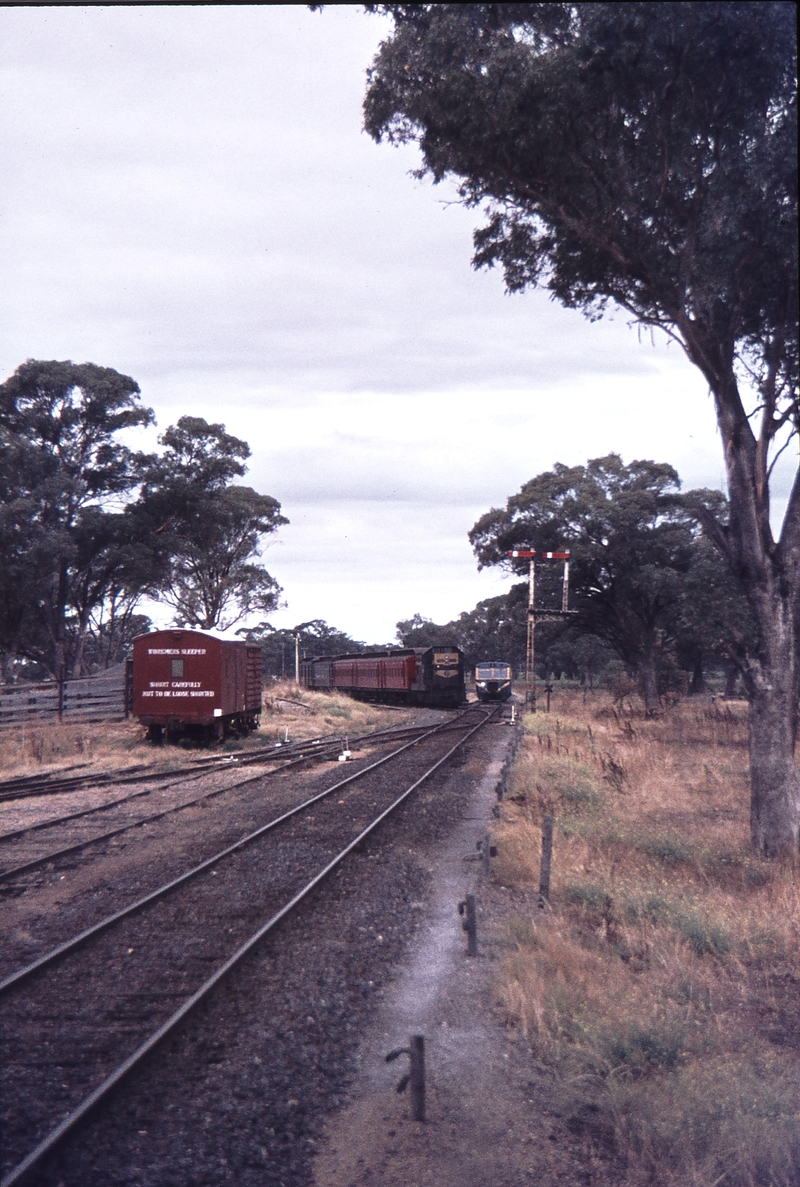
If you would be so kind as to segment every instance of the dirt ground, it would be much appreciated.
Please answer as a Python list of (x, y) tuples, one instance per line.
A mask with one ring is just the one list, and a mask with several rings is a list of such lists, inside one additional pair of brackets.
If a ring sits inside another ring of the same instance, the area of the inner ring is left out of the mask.
[[(435, 891), (427, 917), (404, 968), (359, 1052), (359, 1070), (347, 1105), (329, 1121), (314, 1166), (314, 1187), (518, 1187), (522, 1184), (589, 1183), (591, 1178), (582, 1153), (563, 1121), (549, 1106), (550, 1076), (505, 1024), (492, 991), (496, 964), (507, 950), (503, 919), (521, 906), (509, 889), (487, 881), (475, 856), (477, 842), (490, 826), (510, 730), (498, 738), (490, 764), (475, 791), (468, 817), (441, 852)], [(384, 1056), (416, 1033), (425, 1037), (426, 1079), (426, 1122), (412, 1121), (408, 1091), (399, 1096), (396, 1087), (408, 1064), (404, 1056), (388, 1065)], [(478, 905), (478, 957), (468, 957), (457, 906), (466, 893), (475, 893)]]

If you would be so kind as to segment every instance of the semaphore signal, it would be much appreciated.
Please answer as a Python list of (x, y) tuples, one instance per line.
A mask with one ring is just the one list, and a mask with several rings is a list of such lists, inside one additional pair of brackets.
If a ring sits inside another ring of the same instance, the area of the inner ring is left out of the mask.
[(534, 550), (514, 550), (508, 552), (507, 555), (512, 558), (534, 558), (538, 556), (542, 559), (560, 559), (568, 561), (571, 555), (569, 551), (549, 552), (537, 552)]
[[(507, 551), (509, 559), (529, 559), (529, 583), (527, 621), (525, 704), (532, 712), (536, 712), (536, 701), (534, 659), (534, 635), (536, 621), (556, 620), (565, 618), (575, 613), (568, 608), (570, 551), (539, 551), (528, 548)], [(535, 576), (535, 561), (537, 557), (542, 560), (562, 560), (564, 564), (562, 588), (562, 604), (560, 610), (553, 609), (536, 611), (534, 604)]]

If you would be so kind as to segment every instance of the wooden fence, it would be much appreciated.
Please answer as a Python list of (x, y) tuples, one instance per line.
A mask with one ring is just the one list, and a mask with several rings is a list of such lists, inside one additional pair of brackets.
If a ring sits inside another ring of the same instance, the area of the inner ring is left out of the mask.
[(46, 721), (57, 721), (60, 717), (65, 723), (94, 722), (125, 718), (128, 701), (125, 663), (121, 663), (92, 677), (67, 680), (63, 682), (54, 681), (0, 685), (0, 729), (30, 723), (42, 724)]

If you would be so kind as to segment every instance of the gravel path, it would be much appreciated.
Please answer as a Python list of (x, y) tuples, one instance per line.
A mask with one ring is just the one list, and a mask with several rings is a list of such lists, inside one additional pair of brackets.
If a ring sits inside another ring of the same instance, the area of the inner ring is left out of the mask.
[[(401, 974), (385, 997), (355, 1056), (357, 1069), (345, 1106), (328, 1119), (313, 1167), (312, 1187), (510, 1187), (590, 1184), (593, 1154), (575, 1134), (575, 1119), (561, 1115), (551, 1071), (537, 1062), (518, 1032), (507, 1029), (493, 989), (498, 963), (512, 951), (505, 925), (510, 916), (539, 914), (536, 897), (513, 892), (485, 875), (479, 862), (464, 862), (491, 824), (508, 738), (495, 734), (484, 770), (462, 807), (462, 820), (441, 843), (423, 923), (403, 962)], [(399, 1095), (395, 1089), (408, 1061), (384, 1062), (388, 1051), (407, 1045), (412, 1034), (423, 1034), (426, 1048), (426, 1123), (411, 1120), (409, 1092)], [(456, 905), (467, 893), (475, 893), (478, 905), (478, 957), (468, 957)]]

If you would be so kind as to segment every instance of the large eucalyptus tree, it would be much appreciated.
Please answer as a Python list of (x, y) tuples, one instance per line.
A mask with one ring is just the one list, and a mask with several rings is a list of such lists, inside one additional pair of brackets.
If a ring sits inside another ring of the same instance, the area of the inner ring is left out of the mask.
[(745, 662), (745, 680), (750, 700), (751, 834), (756, 852), (797, 854), (800, 835), (800, 778), (795, 760), (800, 688), (800, 483), (796, 475), (779, 537), (770, 527), (770, 479), (776, 456), (800, 427), (797, 385), (796, 128), (794, 5), (782, 3), (397, 4), (366, 6), (394, 18), (394, 31), (382, 44), (371, 69), (365, 104), (366, 128), (375, 139), (420, 144), (423, 175), (457, 178), (463, 203), (483, 209), (487, 220), (475, 234), (475, 265), (502, 265), (510, 291), (543, 284), (564, 304), (598, 318), (609, 305), (624, 308), (642, 325), (659, 328), (678, 341), (707, 381), (715, 403), (727, 472), (730, 515), (724, 524), (701, 506), (697, 511), (747, 593), (759, 631)]

